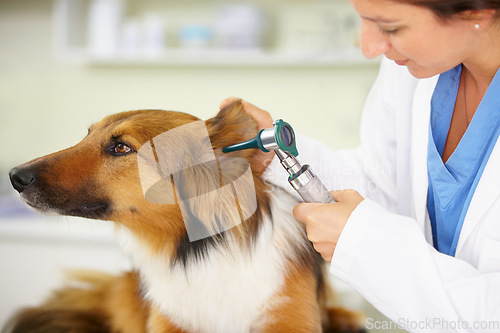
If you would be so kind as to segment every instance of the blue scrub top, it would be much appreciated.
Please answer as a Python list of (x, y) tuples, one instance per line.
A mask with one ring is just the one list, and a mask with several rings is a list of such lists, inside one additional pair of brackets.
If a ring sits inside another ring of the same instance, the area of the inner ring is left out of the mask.
[(427, 160), (429, 185), (427, 205), (432, 227), (434, 246), (439, 252), (454, 256), (462, 226), (470, 203), (480, 178), (500, 133), (500, 69), (496, 74), (474, 115), (466, 131), (457, 147), (445, 164), (442, 160), (442, 155), (450, 126), (458, 91), (462, 67), (460, 65), (440, 75), (431, 102), (431, 117), (430, 122)]

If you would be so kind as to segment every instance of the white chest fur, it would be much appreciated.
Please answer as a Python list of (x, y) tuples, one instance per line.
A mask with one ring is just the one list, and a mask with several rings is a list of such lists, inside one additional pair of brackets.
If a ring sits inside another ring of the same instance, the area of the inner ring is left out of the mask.
[(176, 324), (189, 331), (200, 332), (249, 332), (267, 308), (274, 305), (269, 303), (269, 298), (283, 287), (286, 270), (287, 259), (294, 256), (293, 246), (305, 243), (300, 226), (290, 215), (294, 202), (285, 193), (280, 193), (280, 200), (271, 200), (272, 213), (274, 222), (266, 221), (256, 241), (255, 250), (251, 253), (230, 241), (230, 247), (223, 249), (210, 249), (206, 257), (198, 262), (190, 261), (185, 268), (182, 264), (173, 265), (161, 256), (154, 256), (124, 227), (119, 232), (120, 242), (125, 251), (130, 255), (135, 265), (139, 269), (146, 291), (146, 297)]

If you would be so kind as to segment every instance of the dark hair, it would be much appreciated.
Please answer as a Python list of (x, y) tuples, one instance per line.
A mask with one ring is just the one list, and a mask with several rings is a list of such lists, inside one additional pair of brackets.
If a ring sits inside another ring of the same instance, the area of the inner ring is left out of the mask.
[(500, 12), (500, 0), (396, 0), (399, 2), (403, 2), (418, 6), (427, 8), (434, 12), (439, 17), (443, 19), (451, 18), (467, 10), (497, 10), (495, 15), (498, 19)]

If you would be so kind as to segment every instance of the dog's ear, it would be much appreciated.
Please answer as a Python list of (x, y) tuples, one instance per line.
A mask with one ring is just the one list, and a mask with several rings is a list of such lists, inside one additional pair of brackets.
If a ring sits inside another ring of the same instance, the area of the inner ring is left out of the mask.
[[(206, 125), (209, 133), (212, 144), (215, 149), (221, 149), (226, 146), (234, 144), (248, 140), (254, 137), (258, 134), (257, 124), (250, 115), (244, 111), (241, 100), (236, 100), (219, 111), (219, 113), (214, 117), (206, 121)], [(248, 159), (255, 152), (252, 150), (247, 150), (245, 151), (235, 152), (234, 155), (246, 158)]]

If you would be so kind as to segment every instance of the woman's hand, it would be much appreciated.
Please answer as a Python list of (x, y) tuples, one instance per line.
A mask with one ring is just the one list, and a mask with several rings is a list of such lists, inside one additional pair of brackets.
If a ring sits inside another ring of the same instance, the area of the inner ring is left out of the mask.
[[(241, 100), (243, 107), (244, 111), (250, 115), (254, 119), (258, 126), (258, 130), (270, 128), (273, 126), (273, 120), (269, 112), (263, 110), (259, 108), (254, 105), (235, 97), (231, 97), (223, 100), (219, 105), (219, 109), (221, 109), (228, 105), (237, 100)], [(253, 158), (253, 162), (254, 162), (256, 166), (260, 166), (262, 169), (258, 171), (264, 171), (271, 162), (275, 154), (271, 152), (270, 153), (266, 153), (260, 150), (257, 150)]]
[(305, 224), (308, 238), (313, 244), (316, 251), (319, 252), (326, 261), (331, 262), (334, 251), (342, 231), (349, 217), (354, 210), (364, 199), (356, 190), (344, 190), (342, 191), (331, 191), (330, 193), (336, 202), (327, 204), (321, 203), (303, 203), (296, 205), (293, 211), (295, 218)]

